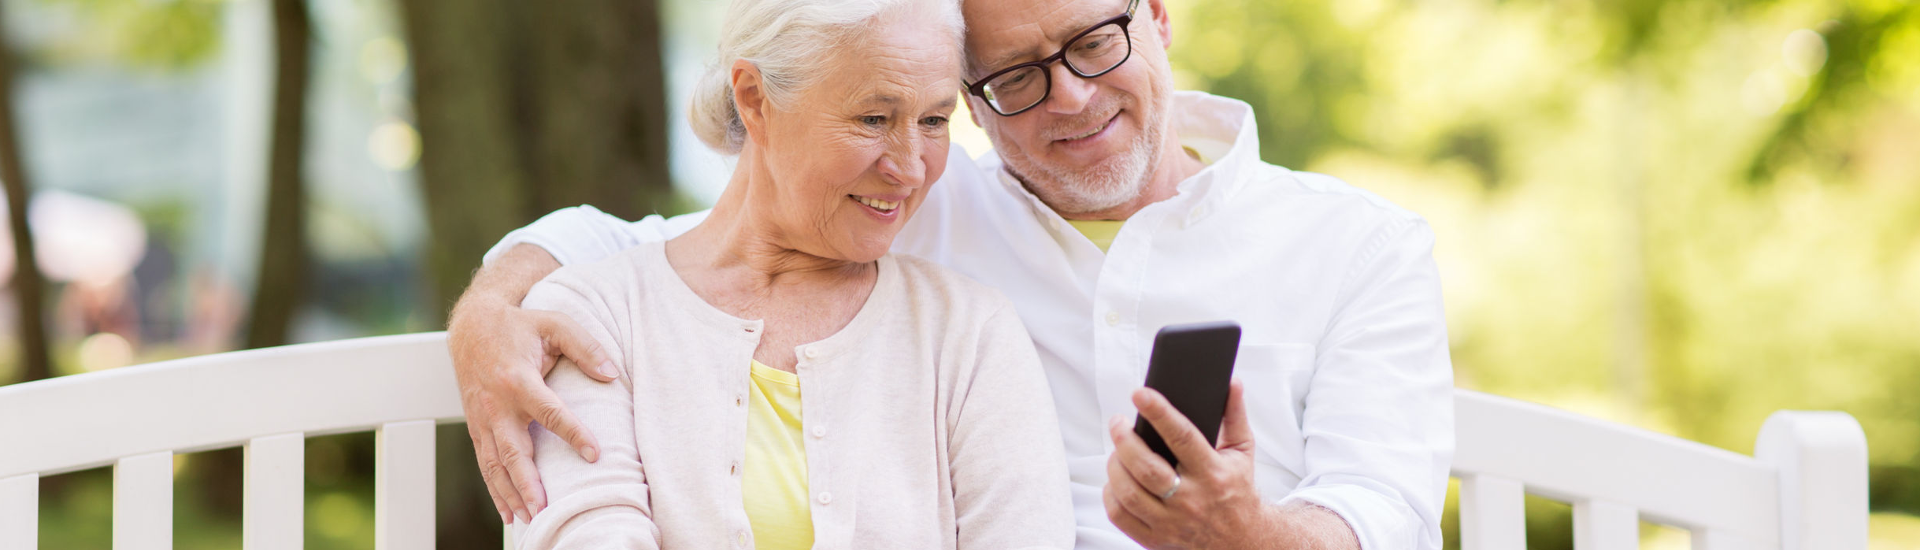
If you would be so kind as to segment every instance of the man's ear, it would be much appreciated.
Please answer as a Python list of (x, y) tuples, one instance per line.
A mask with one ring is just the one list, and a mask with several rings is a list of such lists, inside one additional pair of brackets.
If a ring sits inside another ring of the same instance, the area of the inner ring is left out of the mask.
[(1157, 32), (1165, 49), (1171, 49), (1171, 29), (1170, 18), (1165, 8), (1164, 0), (1145, 0), (1151, 13), (1151, 18), (1155, 23)]
[(980, 109), (984, 107), (991, 108), (982, 102), (976, 102), (971, 94), (963, 91), (962, 96), (963, 100), (967, 101), (969, 116), (975, 126), (984, 129), (986, 128), (981, 122)]
[(737, 59), (731, 68), (729, 77), (731, 82), (735, 107), (749, 139), (758, 143), (766, 143), (765, 128), (765, 118), (770, 106), (765, 92), (764, 83), (760, 70), (752, 62), (742, 59)]

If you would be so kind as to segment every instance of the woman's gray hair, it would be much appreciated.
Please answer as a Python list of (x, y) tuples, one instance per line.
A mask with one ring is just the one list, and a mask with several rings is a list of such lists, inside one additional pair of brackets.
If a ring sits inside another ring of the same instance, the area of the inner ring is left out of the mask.
[(727, 10), (719, 41), (717, 59), (698, 82), (691, 99), (690, 122), (696, 135), (711, 148), (723, 154), (739, 154), (747, 137), (732, 96), (731, 69), (736, 60), (747, 60), (760, 70), (764, 94), (776, 105), (786, 105), (801, 91), (816, 83), (839, 48), (857, 44), (882, 16), (911, 9), (911, 13), (927, 16), (942, 25), (953, 41), (957, 52), (963, 43), (964, 25), (958, 0), (733, 0)]

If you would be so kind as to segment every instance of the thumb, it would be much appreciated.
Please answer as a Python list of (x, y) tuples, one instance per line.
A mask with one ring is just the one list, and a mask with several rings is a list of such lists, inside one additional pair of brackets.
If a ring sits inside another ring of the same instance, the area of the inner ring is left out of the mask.
[(1237, 378), (1231, 382), (1216, 449), (1224, 451), (1230, 449), (1249, 453), (1253, 452), (1254, 440), (1245, 405), (1244, 386)]
[[(617, 379), (620, 371), (597, 340), (588, 334), (587, 330), (566, 315), (555, 312), (548, 312), (539, 317), (539, 331), (546, 346), (545, 352), (551, 357), (563, 356), (573, 360), (586, 375), (602, 382), (610, 382)], [(545, 365), (554, 365), (552, 360)]]

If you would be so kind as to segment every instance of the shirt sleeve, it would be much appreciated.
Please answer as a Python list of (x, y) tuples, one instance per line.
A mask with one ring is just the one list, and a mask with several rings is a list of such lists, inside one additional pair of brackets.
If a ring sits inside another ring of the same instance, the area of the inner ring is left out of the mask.
[[(652, 521), (648, 488), (635, 438), (630, 371), (611, 384), (587, 378), (582, 369), (564, 358), (546, 377), (547, 384), (586, 428), (598, 436), (601, 452), (598, 462), (588, 463), (566, 441), (535, 423), (531, 428), (535, 463), (550, 504), (521, 529), (516, 537), (519, 549), (598, 549), (603, 548), (658, 549), (661, 541), (657, 527)], [(601, 345), (615, 364), (629, 369), (623, 349), (618, 346), (610, 320), (610, 306), (564, 269), (533, 287), (523, 303), (526, 308), (560, 312), (580, 323)]]
[(1303, 500), (1328, 508), (1343, 518), (1354, 531), (1363, 550), (1411, 548), (1438, 550), (1441, 546), (1441, 516), (1454, 444), (1452, 374), (1438, 272), (1431, 254), (1435, 236), (1423, 220), (1410, 218), (1381, 229), (1371, 238), (1340, 292), (1337, 312), (1320, 346), (1302, 417), (1305, 473), (1300, 484), (1280, 504)]
[(703, 211), (667, 218), (656, 214), (631, 222), (601, 211), (589, 204), (557, 210), (524, 227), (512, 231), (486, 253), (482, 261), (489, 263), (519, 244), (529, 244), (541, 247), (563, 266), (594, 262), (642, 243), (664, 241), (686, 232), (704, 220), (710, 211)]
[(1063, 447), (1048, 386), (1032, 341), (1008, 301), (998, 298), (1004, 304), (989, 319), (976, 348), (971, 353), (972, 368), (961, 370), (969, 374), (958, 386), (948, 416), (951, 434), (948, 453), (953, 486), (958, 549), (1069, 549), (1074, 546), (1075, 528)]

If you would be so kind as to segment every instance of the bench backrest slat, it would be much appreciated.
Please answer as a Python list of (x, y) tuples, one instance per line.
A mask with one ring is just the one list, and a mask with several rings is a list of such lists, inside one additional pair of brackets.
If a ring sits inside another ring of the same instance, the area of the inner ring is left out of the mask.
[(1758, 550), (1764, 547), (1755, 542), (1721, 530), (1705, 529), (1698, 529), (1691, 532), (1691, 550)]
[(35, 474), (24, 474), (0, 479), (0, 550), (23, 549), (31, 550), (37, 548), (39, 475)]
[(172, 542), (174, 453), (167, 451), (160, 451), (119, 459), (113, 467), (113, 501), (112, 532), (113, 548), (117, 550), (170, 550)]
[(1490, 474), (1481, 473), (1461, 476), (1459, 499), (1460, 524), (1463, 547), (1479, 550), (1526, 550), (1523, 486), (1517, 481)]
[(305, 435), (300, 432), (253, 438), (245, 446), (243, 532), (243, 547), (247, 550), (298, 550), (303, 546), (304, 504)]
[(435, 547), (435, 423), (430, 420), (385, 423), (376, 431), (375, 530), (376, 550), (429, 550)]
[(1630, 506), (1599, 500), (1587, 499), (1573, 502), (1574, 550), (1636, 550), (1639, 546), (1639, 515), (1637, 510)]

